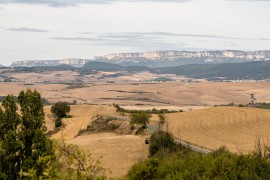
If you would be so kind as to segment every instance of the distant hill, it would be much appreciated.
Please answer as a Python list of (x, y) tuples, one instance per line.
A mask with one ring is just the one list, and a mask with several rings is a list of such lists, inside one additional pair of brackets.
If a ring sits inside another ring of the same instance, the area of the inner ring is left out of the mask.
[(87, 63), (80, 69), (83, 70), (88, 70), (105, 71), (119, 71), (124, 70), (123, 66), (115, 64), (103, 62), (91, 61)]
[(168, 67), (151, 68), (144, 66), (122, 66), (122, 65), (105, 62), (94, 61), (90, 61), (82, 67), (73, 67), (69, 65), (48, 66), (32, 67), (14, 67), (15, 71), (20, 72), (33, 72), (56, 71), (64, 71), (68, 70), (72, 71), (76, 71), (82, 74), (95, 74), (101, 71), (114, 72), (119, 71), (136, 72), (149, 71), (153, 73), (160, 74), (169, 74), (184, 75), (191, 78), (196, 78), (198, 79), (203, 78), (211, 81), (242, 80), (261, 80), (270, 79), (270, 61), (260, 61), (240, 63), (231, 63), (209, 64), (194, 64), (178, 66)]
[(239, 63), (217, 64), (204, 64), (186, 65), (174, 67), (160, 68), (156, 68), (152, 70), (152, 72), (164, 74), (169, 74), (186, 75), (187, 77), (196, 78), (205, 78), (209, 80), (232, 80), (251, 79), (255, 80), (270, 79), (270, 61), (260, 61), (256, 62)]
[(4, 66), (0, 64), (0, 68), (4, 67), (6, 66)]
[(138, 72), (147, 71), (151, 71), (151, 68), (144, 66), (127, 66), (123, 68), (126, 69), (124, 70), (131, 72)]
[(36, 72), (53, 71), (63, 71), (72, 70), (70, 71), (76, 70), (76, 68), (69, 65), (60, 65), (56, 66), (42, 66), (38, 67), (40, 66), (34, 67), (14, 67), (15, 71), (20, 72)]

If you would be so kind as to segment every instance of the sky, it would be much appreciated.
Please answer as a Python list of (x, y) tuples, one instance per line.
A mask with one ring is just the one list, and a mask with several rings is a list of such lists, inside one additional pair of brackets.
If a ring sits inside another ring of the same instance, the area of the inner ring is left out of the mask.
[(14, 61), (25, 60), (48, 60), (68, 58), (83, 58), (89, 59), (110, 53), (133, 52), (140, 52), (160, 50), (187, 50), (191, 51), (214, 50), (228, 50), (228, 49), (249, 51), (254, 50), (270, 50), (270, 0), (163, 0), (66, 0), (0, 0), (0, 64), (8, 66)]

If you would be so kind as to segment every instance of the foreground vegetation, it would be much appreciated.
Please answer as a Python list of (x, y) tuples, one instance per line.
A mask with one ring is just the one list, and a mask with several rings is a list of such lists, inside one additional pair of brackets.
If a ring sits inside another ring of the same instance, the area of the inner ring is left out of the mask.
[(188, 148), (181, 145), (178, 145), (172, 142), (172, 136), (168, 133), (160, 131), (152, 135), (150, 139), (150, 147), (149, 149), (151, 157), (145, 161), (135, 164), (129, 171), (126, 177), (128, 179), (132, 179), (136, 180), (143, 179), (270, 179), (270, 160), (262, 153), (261, 149), (257, 149), (257, 151), (251, 154), (246, 155), (242, 154), (239, 155), (231, 153), (224, 147), (221, 148), (208, 154), (204, 154), (197, 152), (195, 152)]
[(36, 91), (29, 90), (23, 91), (18, 95), (18, 105), (15, 101), (15, 98), (11, 95), (7, 96), (0, 107), (0, 179), (80, 179), (92, 179), (103, 178), (104, 170), (100, 165), (99, 162), (92, 159), (84, 152), (74, 145), (69, 145), (62, 142), (53, 142), (47, 137), (44, 119), (45, 114), (43, 108), (42, 100), (40, 94)]

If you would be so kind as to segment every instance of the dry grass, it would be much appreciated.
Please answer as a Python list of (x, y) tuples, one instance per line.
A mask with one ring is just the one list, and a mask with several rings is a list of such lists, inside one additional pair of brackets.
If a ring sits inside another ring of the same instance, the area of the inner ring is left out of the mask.
[(103, 166), (107, 169), (111, 170), (111, 174), (107, 174), (111, 177), (120, 177), (126, 175), (128, 170), (130, 169), (133, 164), (139, 161), (147, 158), (148, 150), (148, 146), (144, 144), (145, 137), (141, 136), (127, 135), (121, 135), (121, 136), (111, 133), (102, 133), (98, 134), (94, 134), (90, 135), (80, 136), (68, 142), (69, 143), (76, 144), (84, 149), (89, 151), (95, 158), (102, 157), (101, 160)]
[(248, 108), (228, 107), (212, 107), (214, 108), (209, 108), (195, 111), (191, 112), (171, 114), (167, 115), (169, 126), (169, 130), (173, 132), (175, 136), (184, 140), (198, 145), (204, 147), (211, 149), (216, 149), (223, 145), (227, 146), (232, 152), (241, 152), (245, 153), (253, 151), (255, 146), (255, 140), (259, 137), (266, 140), (266, 139), (270, 138), (270, 111), (263, 109)]
[[(65, 126), (62, 131), (60, 131), (53, 135), (52, 138), (57, 139), (64, 139), (68, 143), (76, 144), (92, 154), (94, 158), (98, 158), (102, 157), (101, 161), (104, 167), (111, 170), (111, 174), (107, 174), (111, 177), (119, 177), (125, 175), (130, 167), (135, 163), (141, 159), (146, 159), (148, 152), (148, 146), (144, 144), (145, 137), (141, 136), (125, 135), (117, 135), (113, 133), (101, 133), (81, 136), (75, 137), (81, 129), (86, 129), (87, 125), (92, 121), (92, 117), (98, 115), (116, 115), (115, 109), (114, 107), (95, 105), (77, 105), (71, 107), (71, 111), (70, 113), (73, 117), (69, 119), (63, 119)], [(54, 121), (52, 116), (50, 112), (50, 106), (45, 107), (46, 117), (46, 125), (50, 131), (54, 128)]]

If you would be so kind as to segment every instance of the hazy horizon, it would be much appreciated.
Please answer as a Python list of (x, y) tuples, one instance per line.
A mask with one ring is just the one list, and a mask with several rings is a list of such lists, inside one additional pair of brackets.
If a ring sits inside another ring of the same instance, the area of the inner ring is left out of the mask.
[(104, 55), (108, 53), (129, 52), (140, 52), (160, 50), (189, 50), (193, 51), (208, 50), (226, 50), (230, 49), (237, 50), (268, 50), (270, 46), (270, 26), (266, 21), (270, 16), (270, 2), (265, 0), (172, 0), (168, 1), (154, 0), (98, 0), (79, 0), (75, 2), (68, 0), (49, 0), (45, 1), (41, 0), (34, 1), (30, 0), (23, 0), (19, 1), (11, 0), (0, 0), (0, 27), (1, 37), (0, 64), (5, 65), (10, 65), (13, 61), (37, 59), (43, 60), (48, 59), (79, 58), (89, 59), (95, 56)]

